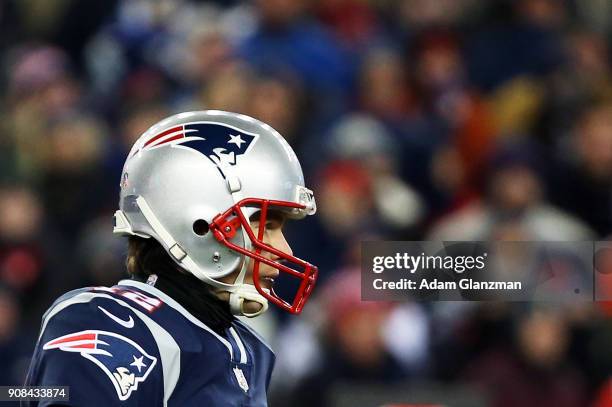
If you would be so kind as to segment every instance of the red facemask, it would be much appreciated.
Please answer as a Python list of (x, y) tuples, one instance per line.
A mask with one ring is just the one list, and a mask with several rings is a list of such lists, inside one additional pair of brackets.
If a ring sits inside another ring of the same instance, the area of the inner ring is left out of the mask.
[[(317, 267), (301, 259), (270, 246), (263, 241), (268, 210), (271, 206), (275, 209), (304, 210), (305, 206), (294, 202), (270, 200), (255, 198), (247, 198), (241, 200), (226, 211), (216, 216), (210, 225), (210, 229), (215, 237), (220, 243), (233, 250), (253, 259), (253, 274), (254, 286), (261, 295), (281, 308), (294, 314), (299, 314), (313, 290), (318, 274)], [(300, 280), (296, 293), (290, 302), (285, 300), (275, 293), (273, 288), (268, 292), (263, 289), (260, 282), (260, 262)], [(245, 216), (242, 210), (243, 207), (261, 207), (258, 235), (254, 234), (249, 221)], [(240, 227), (244, 229), (252, 243), (252, 250), (248, 250), (231, 242)], [(272, 253), (274, 260), (262, 256), (262, 252)]]

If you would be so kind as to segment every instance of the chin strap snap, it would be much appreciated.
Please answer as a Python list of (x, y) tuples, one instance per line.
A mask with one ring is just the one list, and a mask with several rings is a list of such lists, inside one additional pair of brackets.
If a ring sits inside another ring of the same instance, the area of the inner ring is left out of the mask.
[[(242, 283), (234, 292), (230, 292), (229, 304), (231, 313), (234, 315), (243, 315), (250, 318), (258, 316), (265, 312), (268, 308), (268, 300), (260, 294), (252, 284), (246, 284)], [(244, 309), (244, 304), (245, 300), (255, 302), (261, 305), (261, 307), (258, 311), (251, 313), (247, 313)]]

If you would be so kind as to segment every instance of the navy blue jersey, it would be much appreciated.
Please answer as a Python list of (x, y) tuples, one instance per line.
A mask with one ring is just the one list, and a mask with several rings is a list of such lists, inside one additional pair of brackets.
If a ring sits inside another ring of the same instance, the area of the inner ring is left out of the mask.
[[(131, 280), (124, 280), (114, 287), (91, 287), (70, 292), (58, 299), (44, 316), (40, 335), (27, 377), (26, 385), (70, 386), (70, 401), (65, 405), (84, 406), (267, 406), (266, 392), (274, 362), (274, 353), (253, 330), (236, 319), (222, 337), (197, 319), (166, 294), (149, 285)], [(53, 403), (43, 402), (25, 404), (43, 406)]]

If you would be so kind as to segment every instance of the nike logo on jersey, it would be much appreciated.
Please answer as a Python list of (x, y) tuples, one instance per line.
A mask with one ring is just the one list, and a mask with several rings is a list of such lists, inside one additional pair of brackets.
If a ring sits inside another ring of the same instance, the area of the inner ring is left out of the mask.
[(116, 316), (111, 313), (104, 308), (100, 306), (97, 307), (103, 312), (110, 318), (119, 324), (126, 328), (130, 328), (134, 327), (134, 321), (131, 315), (130, 315), (128, 320), (123, 320)]

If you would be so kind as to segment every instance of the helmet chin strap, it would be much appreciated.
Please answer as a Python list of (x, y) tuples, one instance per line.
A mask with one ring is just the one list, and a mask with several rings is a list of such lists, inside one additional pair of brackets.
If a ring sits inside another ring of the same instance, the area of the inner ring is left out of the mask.
[[(239, 272), (233, 284), (236, 288), (232, 291), (229, 291), (230, 294), (229, 299), (230, 310), (233, 315), (242, 315), (250, 318), (258, 316), (265, 312), (268, 308), (268, 300), (259, 293), (253, 284), (244, 283), (244, 279), (249, 267), (249, 258), (244, 258)], [(257, 302), (260, 306), (258, 311), (249, 313), (244, 310), (245, 301)], [(243, 239), (245, 249), (250, 250), (252, 247), (251, 242), (244, 228), (241, 227)], [(217, 288), (217, 291), (227, 291), (223, 288)]]
[[(254, 285), (244, 283), (244, 279), (248, 270), (249, 264), (249, 259), (243, 256), (243, 262), (239, 273), (235, 280), (233, 285), (238, 288), (230, 292), (229, 303), (231, 311), (233, 315), (242, 315), (250, 318), (258, 316), (265, 312), (268, 308), (268, 300), (259, 293)], [(235, 204), (240, 201), (242, 197), (240, 193), (241, 185), (239, 178), (235, 176), (229, 167), (219, 162), (219, 166), (227, 177), (227, 185)], [(249, 313), (244, 310), (245, 301), (257, 302), (260, 306), (258, 311)], [(252, 247), (251, 241), (243, 226), (241, 230), (245, 249), (250, 251)]]
[[(241, 284), (236, 291), (230, 293), (229, 303), (232, 314), (237, 315), (242, 315), (250, 318), (258, 316), (265, 312), (268, 308), (268, 302), (256, 289), (254, 285), (250, 284)], [(257, 311), (249, 313), (244, 309), (245, 301), (257, 302), (260, 306)]]
[[(242, 264), (240, 271), (235, 280), (233, 286), (238, 287), (233, 290), (228, 292), (230, 293), (229, 300), (230, 310), (233, 315), (242, 315), (250, 318), (258, 316), (265, 312), (268, 308), (268, 300), (259, 293), (253, 284), (244, 283), (244, 278), (248, 270), (249, 260), (245, 258)], [(258, 311), (249, 313), (244, 310), (245, 301), (257, 302), (260, 306)], [(250, 250), (252, 246), (249, 238), (242, 227), (243, 240), (245, 249)], [(227, 291), (222, 288), (217, 288), (217, 291)]]

